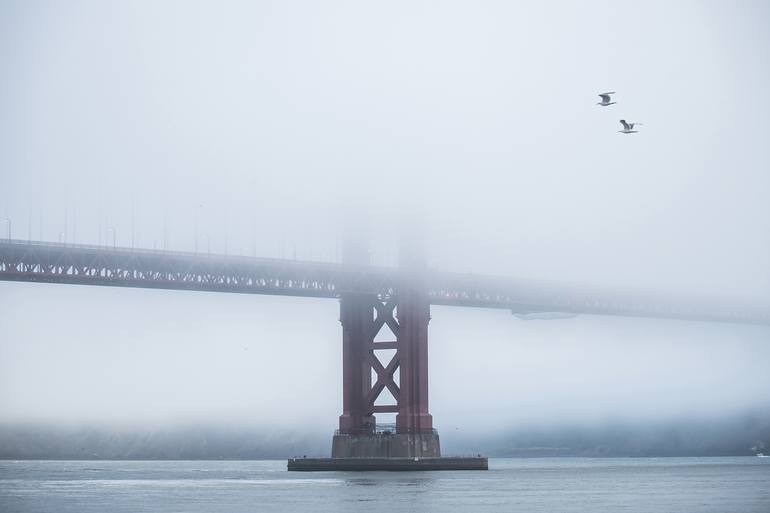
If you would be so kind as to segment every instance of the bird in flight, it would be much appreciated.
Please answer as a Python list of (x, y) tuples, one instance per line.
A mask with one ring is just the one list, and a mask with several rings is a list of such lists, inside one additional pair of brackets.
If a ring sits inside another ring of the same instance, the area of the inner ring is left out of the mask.
[(626, 120), (622, 119), (620, 121), (624, 129), (617, 132), (626, 134), (631, 133), (636, 133), (639, 131), (637, 130), (633, 130), (634, 126), (638, 125), (642, 125), (642, 123), (628, 123)]
[(611, 95), (616, 93), (614, 92), (607, 92), (598, 95), (601, 99), (602, 101), (597, 103), (597, 105), (603, 106), (605, 107), (616, 103), (617, 102), (611, 101)]

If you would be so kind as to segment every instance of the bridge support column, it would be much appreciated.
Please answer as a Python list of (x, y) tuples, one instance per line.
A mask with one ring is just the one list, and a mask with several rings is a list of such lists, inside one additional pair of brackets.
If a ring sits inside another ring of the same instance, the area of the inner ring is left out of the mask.
[(396, 432), (413, 434), (432, 433), (432, 418), (428, 409), (428, 325), (430, 318), (430, 307), (427, 294), (413, 288), (404, 290), (399, 297), (397, 316), (400, 328), (399, 337), (400, 367), (400, 384), (401, 390), (398, 413), (396, 417)]
[(378, 299), (374, 296), (362, 294), (344, 294), (340, 300), (340, 320), (343, 330), (343, 412), (339, 419), (339, 430), (341, 434), (358, 434), (373, 431), (375, 427), (375, 419), (368, 407), (367, 397), (371, 388), (371, 367), (369, 357), (369, 339), (372, 326), (372, 303)]

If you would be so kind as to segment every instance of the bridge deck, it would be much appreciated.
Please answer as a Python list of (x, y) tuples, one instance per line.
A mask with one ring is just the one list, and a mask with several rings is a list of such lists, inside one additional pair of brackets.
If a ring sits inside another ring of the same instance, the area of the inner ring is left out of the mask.
[[(397, 293), (399, 285), (410, 277), (397, 268), (349, 265), (291, 260), (196, 254), (192, 253), (6, 240), (0, 243), (0, 280), (240, 293), (332, 298), (351, 292), (375, 294), (384, 299)], [(770, 309), (724, 301), (707, 300), (702, 298), (677, 298), (667, 295), (636, 291), (591, 290), (562, 284), (427, 270), (424, 278), (431, 303), (437, 305), (509, 309), (515, 313), (557, 312), (571, 314), (617, 315), (770, 325)]]

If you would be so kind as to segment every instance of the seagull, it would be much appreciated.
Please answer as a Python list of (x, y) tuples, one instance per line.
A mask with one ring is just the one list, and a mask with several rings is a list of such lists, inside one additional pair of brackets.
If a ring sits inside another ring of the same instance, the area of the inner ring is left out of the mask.
[(636, 133), (639, 131), (637, 130), (633, 130), (634, 126), (638, 125), (642, 125), (642, 123), (629, 123), (625, 121), (627, 120), (621, 119), (620, 122), (623, 126), (623, 130), (617, 131), (620, 133), (628, 134), (629, 133)]
[(605, 93), (600, 94), (597, 96), (601, 97), (602, 101), (597, 103), (597, 105), (603, 106), (605, 107), (617, 103), (613, 101), (610, 101), (611, 99), (610, 95), (615, 94), (615, 92), (607, 92)]

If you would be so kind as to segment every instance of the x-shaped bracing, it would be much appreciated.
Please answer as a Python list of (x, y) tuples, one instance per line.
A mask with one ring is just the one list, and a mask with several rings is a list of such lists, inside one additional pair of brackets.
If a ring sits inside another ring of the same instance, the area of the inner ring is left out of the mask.
[[(375, 301), (373, 306), (376, 312), (376, 316), (371, 327), (370, 336), (366, 339), (369, 341), (368, 362), (377, 375), (376, 381), (369, 391), (366, 397), (366, 403), (370, 412), (398, 412), (400, 389), (394, 378), (400, 363), (398, 347), (399, 325), (393, 314), (397, 302), (392, 298), (386, 302)], [(382, 342), (373, 342), (376, 336), (386, 324), (398, 340)], [(387, 388), (395, 400), (396, 404), (390, 405), (374, 405), (375, 402), (385, 388)], [(394, 349), (397, 350), (385, 367), (376, 355), (375, 350)]]

